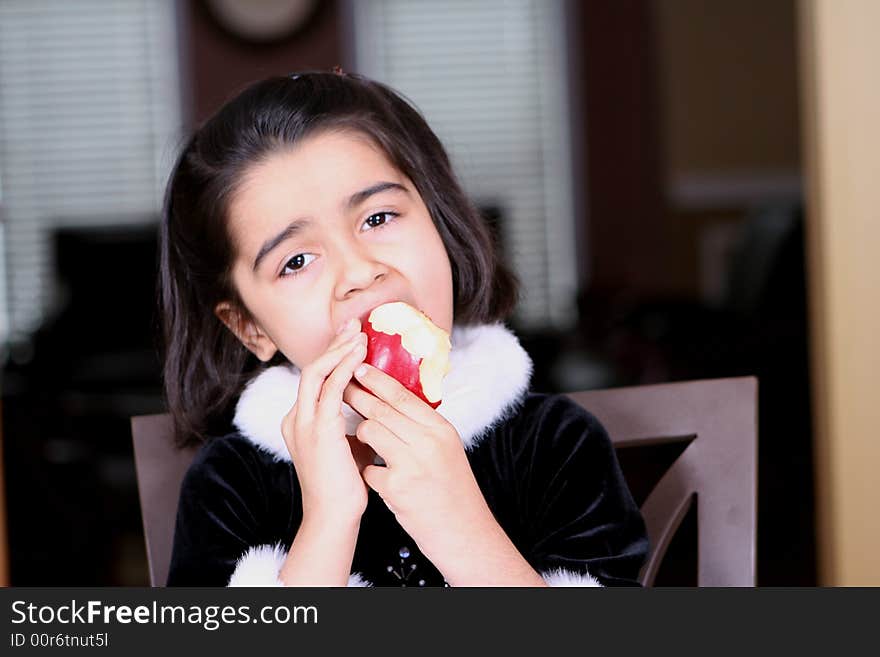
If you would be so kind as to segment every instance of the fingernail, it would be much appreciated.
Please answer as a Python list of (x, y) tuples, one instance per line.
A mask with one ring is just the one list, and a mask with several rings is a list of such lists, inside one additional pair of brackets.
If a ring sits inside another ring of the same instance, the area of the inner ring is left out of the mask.
[(363, 364), (361, 364), (355, 371), (355, 376), (359, 377), (359, 378), (364, 376), (366, 374), (367, 370), (367, 366)]

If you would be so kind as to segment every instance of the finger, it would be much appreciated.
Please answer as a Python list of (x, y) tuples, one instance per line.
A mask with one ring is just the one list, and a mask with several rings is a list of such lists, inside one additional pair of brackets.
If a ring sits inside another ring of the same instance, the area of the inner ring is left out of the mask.
[(388, 467), (395, 467), (404, 455), (405, 443), (385, 426), (374, 420), (366, 420), (357, 425), (356, 436), (359, 441), (371, 447), (375, 453), (382, 457)]
[(410, 444), (424, 432), (425, 426), (402, 414), (398, 410), (356, 383), (347, 386), (342, 398), (356, 411), (366, 418), (377, 421), (384, 425), (405, 443)]
[(315, 415), (317, 402), (324, 380), (339, 363), (363, 340), (358, 333), (334, 348), (324, 353), (309, 365), (302, 369), (297, 399), (300, 405), (299, 414), (304, 421), (311, 421)]
[(436, 421), (437, 415), (436, 411), (390, 375), (368, 364), (364, 364), (364, 366), (355, 371), (355, 378), (366, 389), (405, 416), (419, 423), (430, 424)]
[(352, 378), (354, 370), (366, 357), (366, 336), (361, 333), (357, 345), (348, 353), (325, 380), (321, 389), (315, 416), (319, 421), (329, 419), (340, 413), (343, 397), (343, 390)]
[(282, 436), (286, 439), (294, 435), (293, 428), (296, 422), (298, 407), (298, 402), (295, 402), (291, 408), (282, 420), (281, 430), (282, 432)]
[(373, 465), (367, 465), (364, 469), (362, 474), (365, 482), (372, 489), (376, 491), (383, 499), (386, 497), (388, 489), (388, 478), (390, 474), (389, 469), (385, 467)]

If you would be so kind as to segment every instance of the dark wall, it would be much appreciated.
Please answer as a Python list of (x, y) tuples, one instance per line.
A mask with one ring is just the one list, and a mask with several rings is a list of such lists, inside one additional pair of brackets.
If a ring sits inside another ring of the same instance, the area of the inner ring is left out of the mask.
[(633, 0), (615, 2), (573, 2), (576, 46), (573, 57), (579, 57), (583, 105), (583, 142), (578, 146), (583, 150), (586, 172), (581, 184), (586, 187), (586, 216), (578, 219), (585, 223), (591, 264), (590, 287), (597, 292), (627, 289), (646, 295), (666, 291), (673, 286), (670, 264), (676, 262), (663, 208), (661, 142), (654, 32), (649, 3)]
[(290, 73), (298, 70), (317, 69), (325, 70), (343, 64), (342, 35), (339, 6), (335, 0), (321, 1), (319, 8), (300, 31), (276, 44), (256, 44), (246, 42), (224, 29), (201, 0), (187, 0), (184, 4), (184, 28), (185, 60), (191, 85), (192, 118), (197, 122), (201, 122), (217, 109), (224, 101), (247, 84), (265, 76)]

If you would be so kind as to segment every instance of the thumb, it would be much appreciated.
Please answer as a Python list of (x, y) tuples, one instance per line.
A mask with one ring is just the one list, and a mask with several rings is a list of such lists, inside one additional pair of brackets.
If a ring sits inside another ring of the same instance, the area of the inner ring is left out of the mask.
[(387, 467), (370, 464), (365, 467), (362, 472), (363, 477), (368, 486), (374, 490), (387, 502), (387, 478), (389, 474)]

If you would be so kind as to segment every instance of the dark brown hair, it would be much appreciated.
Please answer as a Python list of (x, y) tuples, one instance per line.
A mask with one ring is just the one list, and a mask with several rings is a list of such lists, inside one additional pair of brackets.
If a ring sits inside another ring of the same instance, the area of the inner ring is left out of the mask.
[(358, 75), (316, 72), (268, 79), (252, 84), (222, 107), (189, 138), (175, 164), (166, 189), (160, 236), (159, 298), (164, 340), (164, 384), (167, 404), (174, 421), (177, 442), (182, 445), (198, 443), (227, 429), (234, 402), (246, 381), (262, 366), (214, 314), (216, 304), (228, 299), (247, 312), (231, 282), (230, 272), (235, 252), (227, 229), (229, 205), (248, 167), (320, 130), (347, 129), (364, 134), (381, 148), (390, 162), (414, 183), (436, 225), (449, 257), (453, 276), (454, 314), (456, 325), (502, 321), (511, 315), (518, 298), (518, 280), (499, 259), (487, 225), (460, 187), (443, 146), (416, 109), (389, 87)]

